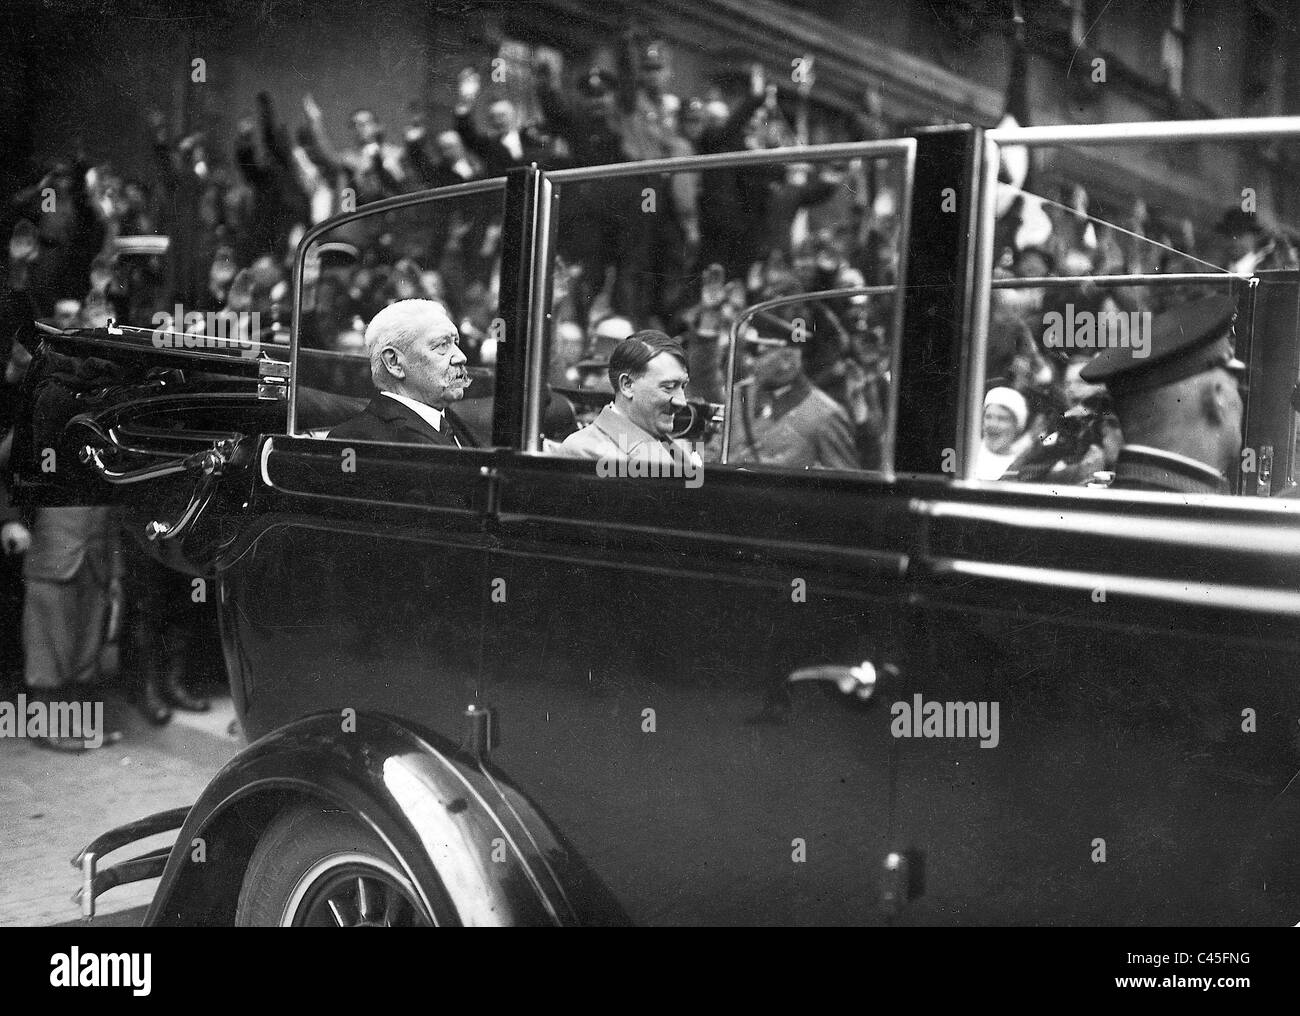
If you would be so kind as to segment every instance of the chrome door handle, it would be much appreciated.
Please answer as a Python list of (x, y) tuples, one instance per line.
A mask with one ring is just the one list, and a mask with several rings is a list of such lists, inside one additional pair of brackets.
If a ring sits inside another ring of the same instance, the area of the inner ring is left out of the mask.
[(786, 678), (787, 685), (807, 681), (822, 681), (834, 684), (843, 694), (851, 696), (860, 702), (867, 702), (874, 696), (880, 671), (892, 677), (898, 675), (898, 669), (893, 664), (883, 664), (879, 671), (870, 660), (855, 666), (828, 664), (797, 669)]

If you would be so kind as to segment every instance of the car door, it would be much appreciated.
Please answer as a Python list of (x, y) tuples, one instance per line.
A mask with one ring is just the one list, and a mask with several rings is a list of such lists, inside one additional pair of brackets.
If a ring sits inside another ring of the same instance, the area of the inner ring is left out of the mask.
[(1102, 490), (1072, 495), (1004, 485), (1005, 490), (936, 491), (916, 503), (927, 524), (916, 592), (930, 636), (931, 667), (910, 672), (922, 701), (999, 703), (999, 735), (993, 751), (972, 750), (962, 741), (909, 739), (900, 746), (921, 770), (949, 765), (953, 779), (900, 786), (908, 839), (927, 844), (933, 857), (927, 895), (915, 908), (929, 919), (1051, 923), (1291, 923), (1300, 901), (1292, 860), (1298, 803), (1289, 789), (1297, 767), (1297, 656), (1296, 527), (1293, 513), (1265, 504), (1211, 497), (1199, 505), (1167, 495), (1129, 495)]
[[(507, 206), (505, 181), (498, 179), (382, 202), (314, 229), (299, 248), (291, 427), (266, 437), (258, 450), (254, 523), (222, 575), (228, 662), (246, 730), (253, 738), (311, 712), (350, 710), (394, 714), (452, 741), (460, 740), (461, 713), (480, 696), (483, 555), (490, 536), (485, 529), (494, 472), (493, 429), (495, 362), (490, 351), (503, 330), (490, 285), (502, 259), (500, 249), (486, 257), (463, 240), (499, 228), (504, 215), (522, 232), (519, 210)], [(399, 298), (439, 299), (455, 317), (472, 380), (465, 401), (455, 404), (457, 446), (332, 438), (329, 433), (377, 398), (364, 345), (364, 326), (381, 307)]]
[[(492, 761), (530, 797), (639, 923), (875, 923), (886, 917), (899, 892), (898, 870), (884, 871), (896, 839), (889, 716), (879, 701), (910, 664), (909, 568), (915, 521), (891, 468), (892, 437), (886, 426), (881, 469), (846, 471), (767, 464), (721, 465), (721, 435), (703, 444), (703, 478), (608, 476), (594, 462), (526, 451), (504, 461), (487, 576), (495, 591), (487, 617), (487, 692), (502, 734)], [(742, 170), (750, 181), (784, 175), (792, 154), (749, 154), (630, 170), (585, 170), (548, 175), (558, 192), (556, 252), (592, 256), (564, 235), (567, 202), (586, 208), (590, 186), (606, 201), (619, 182), (633, 195), (672, 193), (675, 173), (707, 174)], [(901, 210), (908, 208), (914, 140), (807, 150), (798, 160), (814, 165), (879, 159)], [(586, 350), (560, 362), (559, 341), (532, 376), (568, 380), (577, 416), (599, 407), (588, 371), (604, 340), (597, 329)], [(824, 306), (848, 307), (856, 294), (879, 308), (890, 356), (897, 354), (902, 310), (894, 284), (804, 300), (805, 323), (821, 321)], [(700, 355), (698, 331), (690, 355), (694, 390), (708, 402), (707, 376), (723, 395), (731, 389), (725, 340), (707, 336), (709, 355)], [(552, 452), (566, 429), (552, 402), (532, 437)], [(603, 209), (655, 241), (639, 207)], [(672, 272), (667, 259), (644, 268), (639, 256), (617, 264), (616, 272)], [(565, 311), (557, 303), (550, 325), (560, 335)], [(893, 241), (907, 249), (905, 211)], [(898, 391), (890, 388), (881, 403), (893, 415)], [(612, 289), (636, 294), (638, 287), (616, 278)]]
[[(971, 482), (985, 387), (984, 371), (986, 324), (972, 335), (966, 351), (967, 481), (918, 483), (912, 493), (921, 528), (913, 575), (927, 663), (911, 668), (899, 686), (924, 709), (970, 703), (999, 710), (997, 739), (985, 750), (943, 728), (907, 730), (898, 742), (907, 775), (898, 787), (901, 837), (927, 851), (927, 893), (905, 917), (921, 923), (1294, 924), (1300, 916), (1300, 886), (1294, 861), (1300, 813), (1295, 791), (1300, 690), (1297, 685), (1297, 527), (1290, 499), (1107, 489), (1105, 472), (1089, 487), (1067, 480)], [(1236, 353), (1252, 361), (1242, 465), (1262, 460), (1262, 445), (1276, 446), (1271, 489), (1277, 493), (1292, 478), (1295, 420), (1288, 398), (1296, 372), (1295, 275), (1270, 288), (1215, 271), (990, 281), (992, 204), (982, 219), (984, 322), (995, 287), (1060, 293), (1137, 291), (1143, 307), (1177, 307), (1204, 288), (1239, 293)], [(1233, 150), (1223, 142), (1259, 136), (1261, 124), (1227, 122), (1170, 133), (1133, 125), (991, 135), (994, 144), (1100, 145), (1177, 143), (1179, 166), (1211, 166), (1188, 156), (1198, 138), (1216, 144), (1216, 167)], [(1242, 488), (1253, 493), (1265, 480), (1247, 472)], [(1088, 228), (1111, 228), (1098, 218)]]

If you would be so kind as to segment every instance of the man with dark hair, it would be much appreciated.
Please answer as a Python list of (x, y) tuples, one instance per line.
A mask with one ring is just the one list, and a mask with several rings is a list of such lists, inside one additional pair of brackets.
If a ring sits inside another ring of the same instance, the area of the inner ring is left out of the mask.
[(591, 424), (566, 438), (561, 446), (561, 453), (571, 457), (625, 461), (643, 459), (663, 466), (698, 461), (688, 443), (671, 437), (675, 412), (686, 406), (685, 389), (689, 379), (686, 356), (682, 346), (662, 332), (648, 330), (635, 333), (618, 344), (610, 355), (608, 373), (615, 400), (603, 409)]
[(1235, 301), (1215, 295), (1177, 308), (1155, 318), (1145, 356), (1135, 355), (1133, 349), (1117, 346), (1102, 351), (1079, 373), (1082, 381), (1105, 384), (1113, 397), (1125, 442), (1120, 449), (1112, 489), (1167, 491), (1187, 494), (1231, 493), (1227, 477), (1241, 455), (1243, 403), (1239, 387), (1247, 369), (1236, 357), (1232, 344)]

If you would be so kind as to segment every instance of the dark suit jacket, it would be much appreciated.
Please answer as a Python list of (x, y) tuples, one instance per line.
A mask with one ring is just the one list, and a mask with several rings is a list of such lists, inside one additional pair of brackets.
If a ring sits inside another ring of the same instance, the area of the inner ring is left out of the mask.
[(452, 436), (453, 431), (461, 447), (476, 447), (477, 443), (462, 422), (449, 410), (445, 410), (443, 418), (444, 428), (441, 432), (435, 430), (420, 415), (396, 400), (382, 395), (376, 395), (359, 416), (344, 422), (330, 431), (329, 437), (356, 440), (365, 440), (412, 444), (429, 444), (456, 447), (456, 442)]

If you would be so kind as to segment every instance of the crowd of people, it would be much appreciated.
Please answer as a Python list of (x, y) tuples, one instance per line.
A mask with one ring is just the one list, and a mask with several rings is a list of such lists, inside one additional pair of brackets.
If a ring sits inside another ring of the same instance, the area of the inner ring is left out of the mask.
[[(262, 343), (288, 342), (292, 259), (305, 230), (331, 217), (395, 195), (493, 178), (529, 163), (554, 170), (892, 136), (874, 92), (833, 134), (811, 120), (810, 74), (783, 96), (757, 65), (744, 77), (685, 100), (676, 94), (664, 45), (629, 45), (618, 67), (593, 66), (564, 87), (558, 67), (543, 59), (530, 69), (532, 122), (470, 67), (457, 76), (452, 123), (434, 132), (426, 108), (413, 102), (400, 133), (390, 133), (369, 108), (355, 109), (345, 145), (329, 137), (325, 113), (309, 93), (293, 128), (263, 92), (226, 153), (205, 131), (176, 136), (161, 113), (150, 114), (154, 172), (148, 180), (129, 179), (80, 150), (50, 164), (4, 208), (9, 288), (26, 291), (40, 317), (57, 326), (152, 325), (160, 309), (257, 311)], [(738, 385), (731, 461), (805, 468), (875, 468), (881, 462), (893, 335), (899, 228), (897, 165), (881, 159), (766, 162), (559, 183), (549, 381), (555, 391), (606, 388), (610, 353), (628, 336), (651, 328), (679, 342), (694, 400), (719, 404)], [(362, 382), (368, 377), (362, 335), (375, 314), (398, 301), (427, 298), (446, 308), (471, 367), (493, 364), (503, 236), (501, 194), (491, 191), (348, 222), (330, 229), (306, 254), (301, 345), (356, 357)], [(172, 708), (206, 707), (186, 686), (185, 659), (203, 610), (181, 623), (156, 601), (163, 590), (188, 598), (165, 573), (120, 567), (113, 516), (107, 510), (47, 509), (26, 518), (5, 504), (3, 546), (10, 563), (25, 555), (27, 645), (27, 687), (56, 690), (98, 678), (117, 601), (132, 602), (127, 640), (143, 663), (139, 699), (149, 719), (164, 723)], [(994, 289), (990, 320), (985, 421), (978, 477), (1081, 483), (1113, 466), (1121, 436), (1103, 388), (1079, 377), (1091, 351), (1054, 349), (1044, 341), (1044, 315), (1057, 309), (1161, 311), (1172, 290), (1084, 283), (1063, 288), (1031, 284)], [(1224, 217), (1221, 250), (1199, 250), (1192, 237), (1155, 224), (1139, 202), (1121, 229), (1087, 213), (1087, 196), (1077, 188), (1057, 202), (1016, 196), (1000, 221), (998, 280), (1182, 270), (1204, 258), (1237, 271), (1296, 263), (1290, 244), (1265, 234), (1248, 214)], [(18, 585), (11, 566), (3, 604), (7, 631), (17, 630)], [(60, 601), (40, 584), (81, 582), (80, 599)], [(5, 380), (12, 387), (21, 375), (26, 351), (14, 344)], [(736, 375), (727, 376), (732, 331), (743, 313)], [(806, 293), (871, 287), (883, 291), (800, 299)], [(561, 421), (551, 440), (570, 437), (577, 420)], [(125, 573), (151, 576), (121, 592)], [(768, 300), (779, 303), (755, 315), (745, 310)], [(51, 566), (49, 552), (76, 550)], [(19, 665), (11, 644), (4, 666)], [(149, 619), (173, 618), (165, 630)]]
[[(1, 210), (0, 226), (10, 238), (6, 268), (9, 288), (30, 300), (35, 316), (58, 327), (153, 326), (160, 311), (256, 311), (263, 344), (287, 341), (292, 257), (306, 230), (330, 217), (394, 195), (491, 178), (531, 162), (549, 170), (808, 143), (808, 82), (782, 98), (757, 67), (730, 92), (725, 85), (684, 103), (673, 91), (665, 48), (656, 42), (629, 48), (618, 68), (592, 67), (565, 88), (557, 68), (542, 60), (531, 69), (538, 120), (525, 124), (516, 103), (486, 96), (482, 74), (468, 67), (457, 77), (453, 123), (436, 133), (424, 108), (412, 103), (400, 134), (391, 134), (370, 109), (356, 109), (344, 145), (329, 137), (325, 113), (309, 93), (293, 125), (263, 92), (252, 115), (238, 123), (229, 152), (204, 130), (178, 136), (161, 113), (149, 114), (154, 172), (136, 180), (81, 150), (49, 164)], [(749, 303), (808, 290), (888, 282), (895, 270), (896, 213), (881, 165), (860, 162), (691, 172), (565, 185), (557, 231), (553, 380), (577, 383), (581, 365), (597, 356), (602, 336), (653, 326), (689, 335), (699, 397), (721, 400), (726, 338), (737, 313)], [(122, 565), (133, 541), (120, 541), (111, 510), (48, 508), (25, 514), (3, 504), (7, 630), (23, 632), (27, 688), (56, 695), (96, 681), (117, 666), (110, 648), (120, 641), (136, 654), (137, 699), (149, 720), (165, 723), (172, 708), (203, 708), (206, 703), (187, 688), (184, 661), (207, 612), (163, 609), (158, 597), (189, 601), (185, 587), (138, 561)], [(491, 365), (502, 244), (501, 199), (499, 193), (471, 196), (401, 214), (364, 216), (329, 231), (309, 254), (305, 269), (303, 346), (357, 354), (365, 324), (384, 306), (412, 297), (434, 299), (449, 309), (472, 364)], [(884, 301), (859, 299), (813, 306), (786, 305), (759, 325), (798, 334), (807, 320), (811, 339), (797, 372), (836, 395), (823, 408), (847, 420), (848, 457), (860, 463), (851, 427), (869, 435), (879, 423), (889, 311)], [(12, 393), (26, 365), (27, 350), (11, 343), (7, 381)], [(888, 132), (868, 102), (856, 137), (876, 138)], [(11, 674), (21, 656), (10, 641), (5, 665)], [(658, 207), (643, 207), (645, 187), (657, 189)]]

